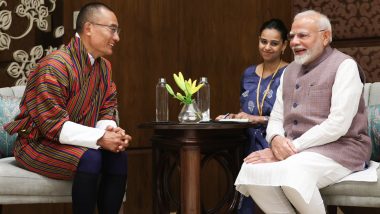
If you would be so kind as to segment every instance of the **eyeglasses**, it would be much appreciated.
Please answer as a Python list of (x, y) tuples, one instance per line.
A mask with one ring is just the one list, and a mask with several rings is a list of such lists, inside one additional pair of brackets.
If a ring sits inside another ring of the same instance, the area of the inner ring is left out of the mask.
[(259, 37), (259, 41), (262, 45), (266, 46), (268, 43), (271, 47), (275, 47), (279, 46), (281, 42), (276, 40), (269, 40)]
[[(300, 32), (298, 33), (289, 33), (288, 36), (288, 40), (290, 41), (294, 39), (296, 37), (298, 37), (299, 40), (304, 40), (308, 38), (309, 36), (310, 38), (311, 33), (309, 32)], [(323, 29), (316, 32), (320, 33), (318, 32), (323, 32), (327, 30)]]
[(122, 29), (118, 27), (113, 25), (107, 25), (101, 24), (90, 22), (91, 24), (99, 26), (108, 28), (111, 32), (112, 34), (116, 34), (119, 35), (119, 34), (121, 30)]

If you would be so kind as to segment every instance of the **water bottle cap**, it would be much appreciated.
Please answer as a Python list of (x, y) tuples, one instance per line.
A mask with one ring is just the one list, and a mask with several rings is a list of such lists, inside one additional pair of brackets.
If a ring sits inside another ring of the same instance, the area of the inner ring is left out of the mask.
[(201, 77), (201, 82), (207, 82), (207, 77)]
[(166, 83), (166, 82), (165, 78), (159, 78), (159, 83)]

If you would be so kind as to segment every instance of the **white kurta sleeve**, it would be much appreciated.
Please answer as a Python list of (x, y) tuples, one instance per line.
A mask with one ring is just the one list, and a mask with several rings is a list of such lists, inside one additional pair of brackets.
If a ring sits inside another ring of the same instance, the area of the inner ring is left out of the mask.
[(284, 70), (283, 75), (282, 73), (280, 84), (277, 90), (276, 95), (276, 99), (272, 110), (270, 116), (268, 123), (266, 132), (267, 132), (266, 138), (267, 142), (271, 143), (271, 140), (277, 135), (284, 136), (285, 130), (284, 132), (283, 123), (283, 111), (284, 113), (283, 104), (282, 91), (283, 81), (283, 77), (286, 70)]
[(327, 119), (320, 124), (313, 127), (298, 138), (293, 141), (293, 142), (298, 152), (308, 148), (325, 144), (335, 141), (347, 133), (356, 114), (358, 110), (359, 103), (363, 88), (363, 84), (361, 81), (357, 65), (355, 61), (351, 59), (345, 59), (340, 65), (336, 74), (335, 81), (333, 85), (332, 92), (330, 112)]

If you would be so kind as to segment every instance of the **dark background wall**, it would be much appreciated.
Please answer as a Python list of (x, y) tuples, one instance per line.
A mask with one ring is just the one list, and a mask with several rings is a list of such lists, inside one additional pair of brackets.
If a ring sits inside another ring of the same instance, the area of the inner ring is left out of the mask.
[[(126, 213), (151, 213), (152, 200), (151, 189), (152, 180), (151, 167), (151, 150), (149, 141), (150, 131), (138, 129), (139, 124), (154, 120), (155, 85), (159, 77), (165, 77), (170, 84), (174, 86), (172, 74), (182, 70), (186, 78), (198, 79), (202, 76), (208, 77), (211, 87), (211, 114), (213, 118), (221, 113), (239, 111), (239, 83), (242, 72), (247, 66), (261, 61), (257, 48), (258, 29), (264, 21), (274, 17), (281, 18), (290, 29), (292, 14), (304, 8), (314, 8), (332, 15), (333, 29), (337, 28), (335, 45), (354, 55), (366, 70), (369, 82), (380, 81), (379, 60), (379, 22), (373, 23), (361, 20), (379, 20), (379, 3), (368, 8), (361, 5), (379, 1), (321, 1), (287, 0), (280, 1), (276, 0), (261, 1), (257, 0), (136, 0), (101, 0), (114, 9), (121, 28), (120, 41), (114, 49), (114, 55), (109, 58), (113, 65), (113, 77), (117, 85), (119, 94), (119, 106), (121, 126), (134, 137), (129, 150), (129, 175), (126, 208)], [(202, 194), (206, 204), (212, 204), (222, 195), (225, 184), (224, 175), (216, 164), (212, 164), (203, 171)], [(90, 1), (86, 0), (68, 1), (59, 0), (55, 21), (65, 25), (65, 34), (61, 41), (66, 44), (73, 33), (73, 11), (79, 10), (80, 6)], [(4, 206), (4, 213), (70, 213), (70, 205), (40, 205)], [(4, 72), (11, 58), (11, 51), (0, 51), (0, 87), (13, 85), (15, 81)], [(176, 121), (181, 105), (176, 101), (170, 98), (170, 119)], [(40, 44), (48, 41), (37, 33), (27, 40)], [(25, 42), (17, 41), (12, 43), (11, 50), (25, 48)], [(288, 48), (285, 60), (291, 61), (291, 54)], [(370, 13), (364, 12), (372, 8), (378, 8)], [(354, 15), (347, 11), (357, 11)], [(374, 28), (371, 35), (367, 33)], [(348, 38), (354, 34), (356, 38)]]

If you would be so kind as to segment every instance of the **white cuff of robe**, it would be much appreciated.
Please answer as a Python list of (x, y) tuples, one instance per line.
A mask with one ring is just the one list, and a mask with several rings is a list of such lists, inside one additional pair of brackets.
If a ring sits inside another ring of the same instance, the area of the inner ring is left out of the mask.
[(104, 135), (105, 131), (104, 129), (90, 127), (86, 126), (76, 123), (70, 121), (66, 121), (63, 126), (60, 134), (59, 139), (60, 143), (65, 144), (77, 146), (88, 147), (86, 148), (98, 149), (97, 141)]
[(115, 121), (111, 120), (99, 120), (96, 124), (96, 128), (103, 129), (101, 130), (105, 130), (107, 126), (117, 127), (117, 125)]

